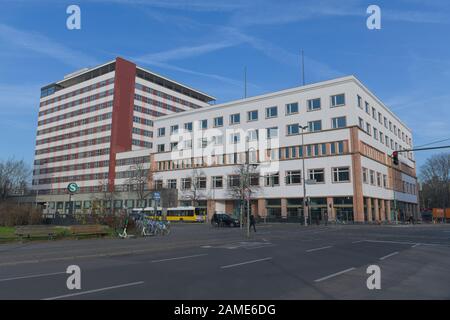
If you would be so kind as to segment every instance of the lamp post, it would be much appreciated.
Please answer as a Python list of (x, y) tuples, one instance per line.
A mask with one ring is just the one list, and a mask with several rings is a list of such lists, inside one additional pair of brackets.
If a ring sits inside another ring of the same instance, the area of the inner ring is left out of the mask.
[[(307, 219), (307, 215), (305, 210), (306, 206), (306, 178), (305, 167), (305, 163), (304, 144), (304, 130), (308, 128), (308, 126), (303, 126), (299, 125), (299, 127), (301, 131), (301, 144), (300, 148), (302, 155), (302, 166), (303, 186), (303, 205), (304, 225), (307, 226), (308, 224)], [(308, 217), (309, 215), (309, 205), (308, 207)]]

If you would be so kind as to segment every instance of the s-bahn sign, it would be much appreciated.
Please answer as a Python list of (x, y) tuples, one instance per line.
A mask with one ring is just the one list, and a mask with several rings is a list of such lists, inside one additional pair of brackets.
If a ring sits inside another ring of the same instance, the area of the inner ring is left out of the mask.
[(69, 193), (73, 193), (72, 194), (77, 192), (79, 190), (79, 186), (75, 183), (69, 183), (67, 187), (67, 191), (68, 189)]

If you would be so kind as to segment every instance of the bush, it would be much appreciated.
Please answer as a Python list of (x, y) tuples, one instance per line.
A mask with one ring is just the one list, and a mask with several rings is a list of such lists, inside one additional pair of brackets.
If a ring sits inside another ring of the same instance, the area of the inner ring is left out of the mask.
[(32, 205), (28, 204), (20, 204), (9, 202), (0, 203), (0, 226), (5, 226), (9, 227), (23, 225), (28, 225), (41, 224), (43, 221), (42, 217), (42, 213)]

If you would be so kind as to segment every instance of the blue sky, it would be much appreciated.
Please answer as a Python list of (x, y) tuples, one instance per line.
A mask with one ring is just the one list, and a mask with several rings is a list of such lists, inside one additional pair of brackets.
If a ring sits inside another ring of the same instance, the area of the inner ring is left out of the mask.
[[(414, 131), (414, 143), (418, 145), (450, 137), (450, 13), (450, 2), (446, 0), (426, 1), (413, 0), (381, 1), (346, 0), (342, 1), (301, 1), (173, 0), (1, 0), (0, 27), (0, 159), (14, 156), (31, 164), (33, 159), (40, 87), (61, 78), (66, 74), (87, 66), (94, 66), (121, 56), (149, 69), (208, 93), (218, 98), (219, 103), (243, 97), (243, 70), (246, 65), (248, 72), (248, 95), (254, 95), (300, 85), (299, 50), (305, 49), (306, 82), (315, 82), (353, 73), (397, 114)], [(67, 30), (66, 25), (66, 7), (75, 3), (81, 7), (81, 30)], [(382, 30), (366, 29), (367, 8), (371, 3), (381, 7)], [(432, 151), (415, 154), (419, 167)]]

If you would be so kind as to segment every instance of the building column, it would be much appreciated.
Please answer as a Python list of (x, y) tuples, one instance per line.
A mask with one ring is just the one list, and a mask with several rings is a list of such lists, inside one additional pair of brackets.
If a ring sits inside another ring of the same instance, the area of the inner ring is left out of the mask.
[(207, 215), (206, 220), (209, 221), (211, 220), (212, 216), (214, 213), (216, 209), (216, 201), (214, 200), (207, 200)]
[(380, 216), (379, 199), (374, 198), (376, 199), (374, 199), (374, 204), (375, 216), (376, 222), (379, 222), (381, 220)]
[(327, 197), (327, 207), (328, 217), (328, 221), (335, 221), (336, 217), (335, 210), (334, 206), (333, 197)]
[(367, 211), (368, 221), (366, 222), (371, 222), (372, 220), (372, 213), (371, 198), (369, 197), (366, 198), (366, 203)]
[(391, 201), (389, 200), (385, 200), (386, 202), (386, 211), (387, 221), (391, 222)]
[(380, 215), (381, 221), (386, 221), (386, 213), (385, 200), (383, 199), (381, 199), (381, 204)]
[(281, 213), (282, 219), (287, 219), (287, 199), (285, 198), (281, 198)]
[(264, 197), (263, 199), (258, 199), (257, 201), (258, 215), (261, 217), (267, 217), (267, 212), (265, 204), (266, 204)]

